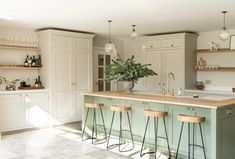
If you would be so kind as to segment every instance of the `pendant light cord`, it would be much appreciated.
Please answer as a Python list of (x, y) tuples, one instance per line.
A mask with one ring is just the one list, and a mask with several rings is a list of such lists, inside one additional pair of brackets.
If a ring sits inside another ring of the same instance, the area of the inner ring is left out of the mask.
[(225, 24), (226, 23), (225, 18), (225, 13), (226, 15), (227, 11), (222, 11), (223, 15), (224, 14), (223, 22), (224, 26), (223, 24), (223, 29), (226, 29)]
[(109, 24), (109, 43), (111, 43), (110, 36), (111, 33), (110, 28), (110, 24), (112, 21), (113, 20), (108, 20)]

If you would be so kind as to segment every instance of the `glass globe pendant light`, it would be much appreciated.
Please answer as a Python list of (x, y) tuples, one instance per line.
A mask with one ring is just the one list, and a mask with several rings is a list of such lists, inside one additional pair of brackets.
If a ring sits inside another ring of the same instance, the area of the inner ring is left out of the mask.
[(115, 45), (111, 42), (110, 37), (110, 24), (112, 21), (113, 20), (108, 20), (109, 26), (109, 40), (107, 44), (106, 42), (105, 48), (105, 52), (109, 53), (113, 53), (115, 50)]
[(225, 14), (228, 12), (226, 11), (222, 11), (223, 15), (224, 13), (223, 23), (223, 27), (221, 31), (220, 30), (219, 39), (220, 39), (224, 41), (228, 39), (229, 39), (230, 35), (229, 31), (226, 29), (225, 22)]

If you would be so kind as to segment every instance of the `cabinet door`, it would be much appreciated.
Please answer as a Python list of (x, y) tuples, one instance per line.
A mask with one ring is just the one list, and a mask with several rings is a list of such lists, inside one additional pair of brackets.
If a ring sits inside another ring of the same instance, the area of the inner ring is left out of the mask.
[(49, 100), (49, 94), (47, 93), (29, 93), (31, 94), (26, 94), (24, 99), (25, 99), (26, 106), (25, 113), (25, 126), (49, 126), (50, 122), (50, 119), (53, 117), (50, 115)]
[(73, 57), (71, 58), (75, 59), (75, 65), (71, 66), (74, 68), (75, 68), (75, 76), (76, 90), (80, 91), (84, 91), (91, 90), (92, 88), (91, 84), (92, 82), (92, 53), (91, 46), (92, 44), (90, 39), (80, 38), (73, 38), (73, 42), (76, 44), (72, 47), (73, 53)]
[(53, 106), (54, 115), (56, 120), (63, 122), (71, 120), (70, 119), (70, 113), (72, 101), (74, 98), (73, 99), (71, 95), (72, 93), (72, 88), (76, 85), (74, 82), (74, 73), (72, 68), (75, 68), (73, 60), (72, 42), (73, 42), (71, 37), (58, 36), (54, 36), (53, 38), (54, 62), (54, 68), (53, 66), (54, 74), (53, 79), (54, 83)]
[(167, 39), (163, 40), (162, 44), (163, 42), (163, 47), (166, 48), (173, 48), (182, 47), (183, 45), (183, 39), (181, 38), (173, 38), (171, 39)]
[(161, 41), (156, 39), (157, 40), (147, 40), (144, 45), (146, 50), (153, 49), (160, 49), (161, 47)]
[(175, 89), (175, 92), (177, 88), (184, 88), (184, 67), (183, 50), (181, 49), (177, 49), (179, 50), (163, 50), (164, 62), (164, 68), (165, 76), (164, 76), (166, 84), (167, 84), (167, 77), (170, 72), (171, 72), (174, 74), (175, 78), (175, 80), (169, 79), (169, 89)]
[(151, 64), (150, 68), (155, 71), (158, 75), (156, 76), (151, 76), (147, 78), (145, 78), (145, 88), (148, 90), (155, 91), (159, 91), (160, 93), (161, 87), (161, 80), (162, 82), (161, 76), (162, 74), (161, 69), (162, 71), (161, 64), (161, 51), (147, 51), (144, 53), (145, 59), (145, 63), (147, 64)]
[(0, 120), (0, 131), (7, 131), (14, 130), (22, 128), (23, 124), (23, 103), (23, 99), (21, 95), (19, 94), (16, 94), (12, 95), (0, 95), (0, 113), (1, 111)]
[(68, 37), (58, 36), (54, 36), (54, 47), (53, 45), (54, 51), (54, 73), (54, 77), (53, 81), (55, 82), (54, 85), (54, 90), (57, 91), (69, 91), (71, 90), (72, 78), (71, 64), (72, 62), (71, 39)]

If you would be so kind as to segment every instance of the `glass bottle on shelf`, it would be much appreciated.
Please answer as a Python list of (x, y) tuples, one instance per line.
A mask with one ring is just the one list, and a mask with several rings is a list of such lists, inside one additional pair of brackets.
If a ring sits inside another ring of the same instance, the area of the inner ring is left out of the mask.
[(38, 61), (38, 65), (41, 65), (41, 55), (39, 53)]
[(36, 77), (35, 86), (35, 87), (39, 87), (38, 80)]
[(36, 59), (34, 55), (32, 59), (32, 64), (30, 65), (35, 66), (36, 64)]
[(27, 68), (28, 64), (28, 61), (26, 56), (24, 63), (24, 67), (25, 65)]
[(38, 76), (38, 87), (42, 87), (42, 82), (41, 84), (40, 76)]
[(29, 57), (28, 62), (28, 63), (31, 68), (32, 64), (32, 57)]

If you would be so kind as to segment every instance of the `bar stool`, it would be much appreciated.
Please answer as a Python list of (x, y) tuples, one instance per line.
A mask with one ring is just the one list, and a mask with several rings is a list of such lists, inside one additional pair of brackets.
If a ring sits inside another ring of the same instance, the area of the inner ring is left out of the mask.
[[(123, 106), (113, 106), (112, 105), (111, 110), (113, 113), (111, 123), (110, 130), (108, 136), (107, 145), (107, 149), (116, 145), (119, 145), (119, 152), (126, 152), (130, 151), (134, 149), (134, 143), (132, 131), (130, 121), (129, 112), (133, 111), (132, 110), (131, 107)], [(119, 112), (120, 116), (120, 121), (119, 138), (119, 143), (115, 144), (109, 145), (110, 136), (112, 131), (113, 122), (114, 120), (115, 112)], [(130, 149), (125, 150), (121, 149), (122, 142), (121, 141), (123, 137), (123, 136), (122, 132), (125, 131), (130, 132), (130, 134), (132, 142), (132, 148)], [(123, 114), (121, 113), (126, 113), (127, 115), (128, 122), (129, 128), (129, 130), (123, 129), (122, 124), (122, 122), (123, 118), (122, 120)]]
[[(168, 153), (169, 157), (167, 158), (171, 158), (171, 154), (170, 149), (168, 138), (166, 126), (165, 120), (165, 116), (169, 115), (168, 114), (168, 112), (157, 111), (148, 109), (145, 109), (144, 111), (144, 115), (147, 116), (147, 121), (146, 125), (143, 139), (140, 153), (140, 157), (141, 157), (146, 154), (148, 154), (155, 153), (155, 157), (156, 159), (157, 149), (157, 139), (160, 138), (165, 139), (167, 142)], [(149, 122), (150, 117), (153, 117), (154, 119), (154, 125), (155, 141), (155, 151), (151, 151), (143, 153), (142, 153), (144, 145), (146, 134)], [(165, 132), (165, 137), (159, 136), (158, 135), (158, 121), (159, 117), (163, 119), (164, 128)], [(157, 122), (156, 120), (157, 117)]]
[[(205, 117), (190, 116), (186, 115), (179, 114), (177, 117), (178, 120), (182, 122), (180, 133), (179, 140), (177, 148), (176, 156), (175, 158), (177, 159), (178, 155), (179, 148), (182, 134), (184, 123), (187, 122), (188, 124), (188, 158), (190, 159), (191, 152), (190, 151), (191, 146), (193, 147), (193, 152), (192, 150), (193, 155), (193, 159), (194, 159), (194, 147), (199, 147), (203, 149), (204, 157), (204, 159), (206, 159), (206, 156), (204, 142), (202, 132), (201, 123), (205, 122)], [(195, 138), (194, 134), (195, 124), (199, 124), (200, 133), (201, 137), (202, 145), (200, 145), (194, 144), (194, 138)], [(191, 145), (190, 139), (190, 124), (193, 124), (193, 142)]]
[[(85, 105), (87, 108), (87, 112), (86, 114), (84, 127), (82, 135), (82, 141), (84, 141), (83, 138), (85, 134), (85, 131), (88, 117), (89, 113), (89, 110), (92, 109), (93, 109), (93, 116), (92, 131), (92, 136), (89, 138), (87, 139), (92, 139), (92, 144), (94, 144), (94, 139), (97, 139), (97, 127), (103, 127), (103, 129), (105, 134), (105, 138), (103, 139), (107, 140), (107, 136), (106, 131), (104, 120), (102, 109), (104, 106), (103, 104), (97, 103), (85, 103)], [(100, 111), (102, 122), (102, 126), (101, 124), (97, 124), (96, 113), (97, 113), (96, 110), (99, 109)], [(95, 131), (95, 135), (94, 137), (94, 133)]]

